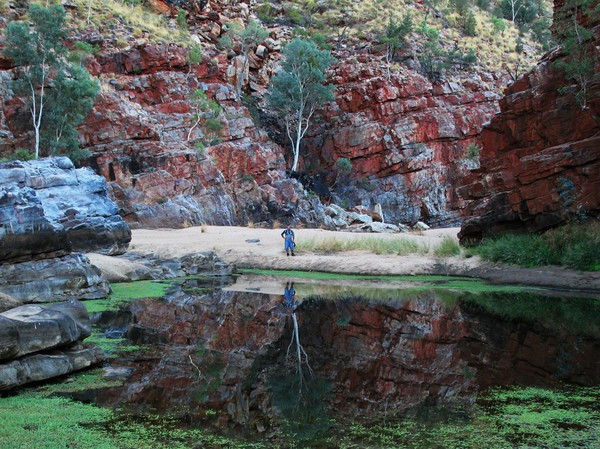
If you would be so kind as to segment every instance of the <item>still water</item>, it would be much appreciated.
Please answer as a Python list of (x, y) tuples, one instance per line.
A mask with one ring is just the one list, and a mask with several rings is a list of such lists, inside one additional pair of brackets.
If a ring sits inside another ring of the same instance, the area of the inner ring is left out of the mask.
[[(158, 413), (176, 417), (187, 426), (205, 427), (248, 441), (277, 441), (280, 447), (320, 447), (404, 447), (408, 437), (399, 430), (368, 446), (372, 434), (368, 426), (377, 426), (378, 432), (411, 418), (413, 424), (454, 420), (471, 421), (487, 391), (499, 386), (537, 387), (549, 392), (584, 388), (591, 393), (592, 426), (581, 430), (588, 436), (566, 447), (586, 447), (598, 435), (600, 368), (600, 300), (593, 298), (572, 298), (548, 292), (493, 289), (470, 293), (446, 286), (442, 279), (419, 285), (387, 281), (311, 281), (301, 278), (246, 275), (228, 282), (199, 279), (173, 282), (165, 297), (130, 301), (117, 310), (94, 314), (95, 328), (107, 338), (126, 338), (134, 350), (119, 353), (104, 367), (108, 376), (122, 380), (122, 385), (87, 393), (86, 399), (103, 406), (118, 407), (131, 414)], [(480, 447), (553, 447), (521, 444), (527, 435), (506, 445)], [(442, 443), (432, 442), (421, 447), (445, 447)], [(345, 429), (352, 429), (354, 437), (342, 436)]]

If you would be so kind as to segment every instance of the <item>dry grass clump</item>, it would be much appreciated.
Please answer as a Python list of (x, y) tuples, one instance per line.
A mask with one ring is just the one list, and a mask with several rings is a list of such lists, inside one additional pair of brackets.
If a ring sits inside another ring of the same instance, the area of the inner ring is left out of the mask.
[(367, 251), (379, 255), (394, 255), (419, 254), (425, 254), (429, 252), (429, 246), (425, 244), (404, 238), (383, 238), (371, 237), (347, 239), (333, 238), (315, 238), (303, 239), (297, 246), (297, 251), (309, 251), (321, 253), (335, 253), (351, 251)]
[(163, 43), (176, 42), (186, 45), (191, 43), (189, 32), (177, 26), (176, 22), (154, 12), (142, 3), (136, 4), (127, 4), (122, 1), (114, 0), (94, 0), (90, 5), (90, 0), (72, 0), (78, 7), (72, 14), (74, 26), (81, 29), (95, 27), (103, 32), (112, 31), (115, 38), (119, 38), (118, 34), (121, 28), (125, 31), (132, 33), (134, 38), (143, 37), (153, 42)]

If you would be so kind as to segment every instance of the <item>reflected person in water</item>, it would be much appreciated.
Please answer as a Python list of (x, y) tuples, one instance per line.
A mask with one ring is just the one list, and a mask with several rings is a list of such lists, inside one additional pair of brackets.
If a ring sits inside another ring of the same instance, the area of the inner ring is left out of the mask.
[(286, 284), (284, 291), (284, 299), (283, 303), (284, 307), (288, 307), (294, 309), (295, 309), (296, 305), (295, 300), (295, 296), (294, 283), (289, 281)]

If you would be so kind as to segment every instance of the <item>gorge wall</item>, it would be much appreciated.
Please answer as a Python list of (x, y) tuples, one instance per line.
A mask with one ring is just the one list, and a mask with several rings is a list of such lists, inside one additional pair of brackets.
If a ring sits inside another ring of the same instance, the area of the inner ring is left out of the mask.
[(336, 88), (336, 104), (327, 108), (322, 121), (314, 128), (307, 144), (313, 169), (336, 173), (336, 161), (340, 158), (348, 158), (352, 165), (350, 185), (338, 180), (340, 193), (354, 204), (369, 206), (380, 203), (384, 212), (386, 221), (413, 224), (420, 219), (434, 226), (455, 225), (461, 218), (453, 185), (476, 165), (466, 155), (469, 144), (478, 145), (478, 135), (482, 128), (497, 112), (498, 89), (503, 83), (502, 79), (487, 73), (450, 76), (439, 84), (433, 84), (416, 72), (400, 67), (390, 71), (386, 70), (384, 62), (370, 54), (341, 57), (331, 79)]
[[(188, 25), (192, 36), (202, 44), (204, 54), (201, 63), (189, 65), (188, 49), (173, 44), (163, 45), (133, 36), (125, 27), (108, 36), (99, 28), (76, 32), (72, 39), (90, 43), (99, 48), (98, 55), (90, 55), (86, 63), (91, 73), (100, 79), (102, 90), (89, 116), (80, 128), (82, 146), (93, 153), (86, 163), (109, 182), (111, 196), (119, 207), (120, 213), (132, 227), (180, 227), (202, 224), (272, 224), (274, 220), (318, 226), (334, 227), (318, 198), (286, 173), (287, 141), (257, 127), (247, 107), (237, 97), (234, 84), (241, 76), (253, 102), (259, 105), (280, 55), (280, 46), (289, 36), (289, 27), (270, 27), (270, 35), (251, 55), (248, 73), (240, 73), (240, 56), (222, 51), (214, 46), (228, 20), (246, 21), (253, 16), (250, 6), (242, 2), (232, 6), (212, 1), (202, 11), (189, 7)], [(461, 77), (434, 86), (415, 72), (404, 68), (387, 75), (382, 55), (368, 51), (350, 49), (340, 52), (329, 79), (337, 87), (336, 101), (327, 107), (306, 141), (303, 170), (313, 175), (323, 172), (334, 173), (337, 158), (348, 157), (353, 166), (349, 184), (337, 183), (344, 206), (382, 204), (386, 221), (412, 224), (421, 219), (433, 225), (456, 224), (461, 219), (452, 185), (469, 169), (463, 159), (468, 143), (477, 143), (478, 132), (497, 110), (498, 88), (504, 84), (500, 78), (485, 74)], [(0, 151), (9, 153), (30, 146), (29, 117), (25, 106), (3, 81), (0, 133), (8, 138), (0, 141)], [(218, 102), (222, 112), (217, 117), (224, 129), (212, 134), (199, 125), (191, 130), (198, 112), (190, 98), (199, 89)], [(10, 61), (0, 60), (0, 76), (7, 82), (15, 75)], [(173, 2), (153, 1), (154, 7), (166, 14), (174, 14)], [(126, 47), (119, 43), (116, 32), (125, 33)]]
[[(578, 18), (593, 31), (593, 38), (588, 42), (590, 59), (594, 61), (595, 81), (590, 82), (587, 103), (578, 102), (574, 93), (579, 87), (565, 77), (564, 72), (556, 68), (556, 62), (566, 57), (560, 48), (548, 54), (535, 68), (509, 87), (500, 103), (501, 111), (481, 133), (482, 150), (480, 154), (480, 168), (467, 177), (458, 191), (465, 217), (476, 217), (464, 224), (459, 236), (462, 242), (476, 241), (488, 235), (509, 231), (542, 231), (575, 219), (600, 217), (600, 114), (600, 85), (597, 80), (600, 67), (598, 48), (600, 41), (600, 26), (587, 17)], [(562, 2), (555, 3), (555, 26), (561, 26), (556, 21)]]

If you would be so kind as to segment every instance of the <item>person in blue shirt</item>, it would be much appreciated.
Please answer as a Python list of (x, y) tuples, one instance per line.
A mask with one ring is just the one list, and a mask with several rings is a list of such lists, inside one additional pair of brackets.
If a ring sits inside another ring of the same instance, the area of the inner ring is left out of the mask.
[(290, 251), (292, 256), (295, 256), (294, 250), (295, 246), (295, 236), (293, 230), (292, 230), (290, 225), (288, 225), (287, 229), (284, 230), (281, 234), (281, 235), (284, 240), (284, 249), (286, 252), (287, 256), (290, 256)]

